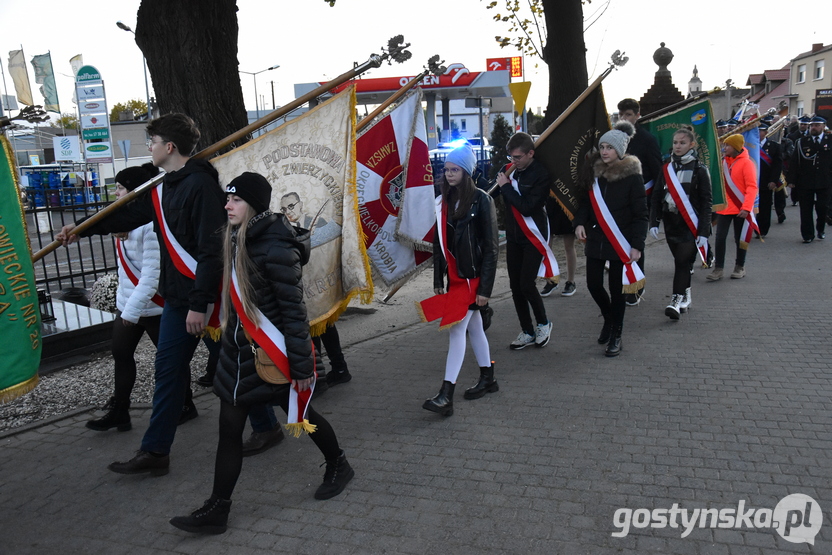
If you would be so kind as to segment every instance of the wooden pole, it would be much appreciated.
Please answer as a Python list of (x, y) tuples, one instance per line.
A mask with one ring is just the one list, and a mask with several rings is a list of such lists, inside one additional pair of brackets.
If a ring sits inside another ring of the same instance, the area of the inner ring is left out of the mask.
[[(384, 59), (384, 56), (372, 55), (367, 62), (350, 70), (276, 110), (223, 139), (197, 153), (193, 158), (207, 158), (258, 129), (283, 116), (332, 89), (346, 82), (373, 67), (379, 67)], [(113, 212), (134, 199), (153, 188), (163, 179), (164, 174), (160, 174), (132, 191), (97, 213), (93, 215), (73, 229), (72, 234), (79, 234), (104, 218), (109, 217)], [(35, 253), (32, 259), (36, 262), (63, 244), (56, 240)]]
[(359, 122), (356, 127), (356, 132), (358, 132), (371, 123), (373, 119), (383, 112), (387, 108), (400, 98), (426, 76), (431, 72), (429, 70), (425, 70), (410, 81), (392, 95), (373, 111)]

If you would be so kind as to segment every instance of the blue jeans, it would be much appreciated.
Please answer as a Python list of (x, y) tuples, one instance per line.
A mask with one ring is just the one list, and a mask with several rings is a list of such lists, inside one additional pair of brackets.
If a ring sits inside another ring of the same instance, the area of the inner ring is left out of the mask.
[[(161, 315), (159, 330), (159, 339), (155, 361), (155, 386), (150, 423), (142, 441), (141, 450), (155, 453), (168, 454), (174, 439), (190, 379), (190, 362), (199, 342), (198, 338), (187, 333), (185, 322), (189, 307), (176, 307), (166, 304)], [(215, 345), (214, 349), (219, 349), (220, 343), (206, 342)]]
[(252, 428), (255, 433), (261, 433), (273, 430), (278, 424), (278, 423), (273, 406), (266, 404), (260, 404), (256, 405), (252, 405), (249, 412), (249, 418)]

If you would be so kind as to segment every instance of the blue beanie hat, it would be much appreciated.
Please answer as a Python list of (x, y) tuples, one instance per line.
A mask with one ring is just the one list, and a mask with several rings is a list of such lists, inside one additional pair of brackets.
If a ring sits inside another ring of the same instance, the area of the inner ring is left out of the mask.
[(445, 161), (457, 165), (470, 175), (473, 175), (473, 172), (476, 165), (476, 157), (470, 146), (466, 144), (451, 151), (447, 156)]

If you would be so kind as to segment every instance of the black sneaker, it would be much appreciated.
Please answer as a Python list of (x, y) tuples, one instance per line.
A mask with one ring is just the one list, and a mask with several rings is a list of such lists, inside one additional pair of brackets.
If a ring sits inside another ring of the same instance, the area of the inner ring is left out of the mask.
[(540, 292), (541, 297), (547, 297), (557, 290), (558, 284), (548, 280), (547, 279), (546, 283)]
[(565, 285), (564, 289), (561, 293), (561, 296), (565, 297), (569, 297), (574, 295), (576, 291), (576, 284), (568, 280)]
[(191, 533), (208, 534), (223, 534), (227, 529), (227, 522), (231, 504), (231, 500), (224, 500), (212, 495), (210, 499), (206, 500), (204, 504), (201, 508), (194, 511), (189, 516), (181, 516), (175, 517), (170, 520), (170, 524), (177, 528)]
[(354, 471), (347, 461), (343, 449), (338, 458), (333, 460), (327, 460), (325, 474), (323, 482), (314, 495), (315, 499), (324, 500), (334, 497), (341, 493), (347, 484), (354, 476)]
[(183, 407), (177, 425), (181, 425), (185, 423), (198, 417), (198, 413), (197, 409), (192, 401), (187, 401)]
[(641, 302), (641, 297), (637, 294), (631, 293), (633, 294), (625, 294), (625, 302), (627, 306), (636, 306)]
[(329, 387), (332, 387), (336, 385), (346, 383), (350, 381), (352, 377), (348, 370), (341, 371), (337, 371), (331, 370), (326, 376), (326, 381)]

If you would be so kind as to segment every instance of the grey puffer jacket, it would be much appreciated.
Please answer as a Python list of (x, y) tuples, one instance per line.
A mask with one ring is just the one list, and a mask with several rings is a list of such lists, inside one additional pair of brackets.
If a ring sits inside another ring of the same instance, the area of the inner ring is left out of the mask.
[[(256, 305), (265, 316), (284, 336), (292, 380), (302, 380), (312, 377), (315, 365), (306, 308), (303, 298), (302, 275), (302, 262), (307, 255), (308, 243), (299, 241), (294, 230), (282, 214), (270, 214), (255, 222), (246, 229), (247, 249), (256, 272), (250, 277)], [(256, 373), (252, 349), (234, 308), (230, 306), (231, 315), (228, 326), (223, 332), (221, 353), (214, 382), (214, 392), (224, 401), (237, 406), (247, 406), (272, 401), (287, 386), (269, 384), (262, 381)]]

